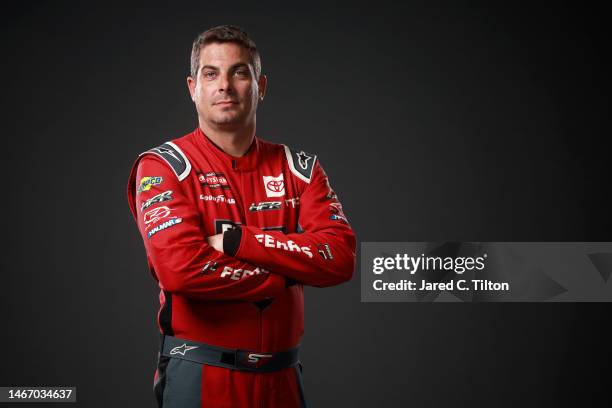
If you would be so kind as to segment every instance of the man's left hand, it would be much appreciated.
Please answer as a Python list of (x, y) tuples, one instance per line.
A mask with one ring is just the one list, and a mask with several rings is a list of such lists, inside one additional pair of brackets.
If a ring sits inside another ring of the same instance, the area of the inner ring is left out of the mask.
[(208, 244), (214, 248), (216, 250), (223, 253), (223, 233), (219, 234), (217, 234), (206, 238)]

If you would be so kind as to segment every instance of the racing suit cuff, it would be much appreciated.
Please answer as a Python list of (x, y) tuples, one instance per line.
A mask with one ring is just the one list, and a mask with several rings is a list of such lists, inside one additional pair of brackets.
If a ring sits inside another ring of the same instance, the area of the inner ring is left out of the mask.
[(235, 229), (228, 230), (223, 233), (223, 252), (228, 255), (234, 257), (238, 251), (241, 242), (242, 234), (242, 228), (240, 227), (233, 228)]

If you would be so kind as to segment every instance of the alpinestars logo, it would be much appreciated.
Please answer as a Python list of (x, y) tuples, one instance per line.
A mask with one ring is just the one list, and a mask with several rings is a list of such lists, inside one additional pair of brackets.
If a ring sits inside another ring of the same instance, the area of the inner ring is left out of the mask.
[(171, 350), (169, 354), (172, 355), (179, 354), (183, 356), (185, 356), (186, 351), (192, 350), (198, 348), (198, 346), (187, 346), (185, 342), (183, 345), (175, 347)]
[(167, 154), (171, 156), (177, 161), (181, 162), (181, 159), (180, 159), (175, 155), (173, 150), (160, 146), (161, 147), (157, 147), (150, 150), (155, 151), (156, 151), (162, 155), (165, 154)]
[(308, 155), (303, 151), (299, 151), (301, 152), (297, 154), (299, 160), (298, 161), (300, 167), (305, 170), (308, 168), (308, 161), (312, 159), (313, 157)]
[(301, 247), (291, 240), (284, 242), (276, 239), (272, 236), (267, 234), (256, 234), (255, 238), (266, 247), (272, 248), (281, 249), (292, 252), (298, 252), (306, 254), (310, 259), (313, 255), (310, 247), (306, 246)]

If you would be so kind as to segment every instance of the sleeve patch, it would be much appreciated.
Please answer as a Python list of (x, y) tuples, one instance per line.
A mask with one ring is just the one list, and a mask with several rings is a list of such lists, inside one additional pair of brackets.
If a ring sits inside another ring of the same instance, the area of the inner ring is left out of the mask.
[(174, 171), (179, 181), (185, 179), (191, 170), (191, 164), (180, 148), (175, 144), (171, 142), (166, 142), (166, 143), (142, 153), (141, 156), (148, 154), (153, 154), (165, 160)]
[(307, 183), (310, 183), (311, 178), (317, 156), (303, 151), (304, 150), (297, 151), (291, 149), (285, 145), (284, 146), (285, 152), (290, 169), (296, 176)]

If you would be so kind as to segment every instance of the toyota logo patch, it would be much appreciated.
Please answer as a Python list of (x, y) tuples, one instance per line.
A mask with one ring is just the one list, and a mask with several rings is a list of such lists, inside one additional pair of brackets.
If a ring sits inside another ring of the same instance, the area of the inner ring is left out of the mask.
[(282, 173), (276, 177), (272, 176), (263, 176), (263, 181), (267, 197), (279, 197), (285, 195), (285, 190), (283, 174)]

